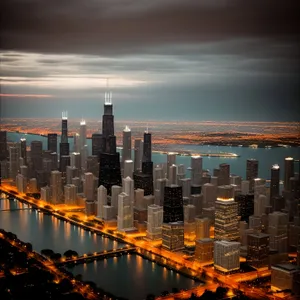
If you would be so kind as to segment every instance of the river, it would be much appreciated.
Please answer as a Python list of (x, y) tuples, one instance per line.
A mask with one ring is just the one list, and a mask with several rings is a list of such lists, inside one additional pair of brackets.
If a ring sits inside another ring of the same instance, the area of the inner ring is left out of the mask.
[[(206, 145), (202, 146), (192, 145), (173, 145), (172, 148), (175, 149), (191, 150), (196, 153), (205, 153), (212, 152), (210, 153), (226, 152), (239, 154), (241, 156), (235, 158), (217, 157), (203, 157), (203, 168), (212, 171), (222, 163), (226, 163), (230, 164), (230, 170), (231, 174), (239, 175), (245, 178), (246, 172), (246, 160), (253, 157), (259, 161), (259, 177), (270, 179), (270, 171), (273, 164), (278, 164), (281, 169), (280, 176), (282, 180), (284, 177), (284, 158), (290, 156), (298, 160), (300, 156), (300, 147), (293, 147), (287, 148), (281, 147), (266, 149), (268, 148), (259, 148), (255, 149), (247, 147), (212, 146)], [(47, 138), (42, 136), (29, 134), (25, 135), (20, 133), (14, 133), (8, 132), (8, 141), (18, 142), (24, 136), (27, 140), (27, 144), (30, 145), (31, 141), (36, 140), (42, 141), (45, 150), (47, 146)], [(152, 157), (154, 164), (164, 163), (167, 161), (166, 154), (154, 153), (153, 152)], [(186, 168), (190, 167), (190, 156), (177, 156), (176, 164), (184, 164)], [(91, 139), (87, 139), (88, 149), (91, 153)], [(73, 138), (69, 139), (71, 152), (73, 148)], [(187, 176), (189, 176), (188, 171), (187, 172)]]
[[(39, 252), (43, 249), (51, 249), (62, 254), (69, 249), (75, 250), (80, 254), (122, 247), (122, 244), (96, 234), (93, 234), (67, 222), (60, 220), (52, 216), (43, 214), (34, 209), (28, 209), (27, 205), (15, 200), (2, 199), (0, 202), (0, 228), (15, 233), (19, 239), (25, 242), (29, 242), (33, 245), (33, 249)], [(149, 261), (137, 255), (136, 254), (106, 259), (102, 261), (96, 261), (76, 266), (69, 270), (75, 274), (83, 274), (83, 280), (94, 281), (98, 286), (106, 291), (118, 296), (134, 300), (140, 300), (145, 298), (147, 294), (152, 293), (157, 295), (166, 290), (170, 291), (174, 287), (181, 289), (187, 289), (191, 288), (197, 284), (194, 280), (185, 277)]]

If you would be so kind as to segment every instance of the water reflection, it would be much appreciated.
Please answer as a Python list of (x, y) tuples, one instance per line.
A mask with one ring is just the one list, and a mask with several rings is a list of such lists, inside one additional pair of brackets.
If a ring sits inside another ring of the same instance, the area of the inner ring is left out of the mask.
[(69, 270), (75, 274), (83, 274), (83, 280), (93, 281), (101, 288), (118, 296), (134, 300), (138, 300), (145, 299), (146, 295), (151, 293), (158, 295), (163, 291), (167, 290), (171, 292), (172, 288), (176, 287), (180, 289), (188, 289), (198, 284), (192, 280), (169, 270), (158, 265), (153, 266), (153, 263), (137, 255), (132, 254), (101, 260), (103, 261), (97, 261), (95, 269), (95, 263), (88, 263), (86, 266), (78, 265)]

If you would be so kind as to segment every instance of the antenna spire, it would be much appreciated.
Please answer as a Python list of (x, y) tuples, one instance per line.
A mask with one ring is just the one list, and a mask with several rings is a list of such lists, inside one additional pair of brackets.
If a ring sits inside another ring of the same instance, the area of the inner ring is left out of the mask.
[(112, 92), (110, 92), (108, 91), (109, 89), (109, 78), (107, 78), (106, 81), (106, 88), (107, 90), (105, 93), (105, 104), (107, 105), (111, 105), (112, 103)]

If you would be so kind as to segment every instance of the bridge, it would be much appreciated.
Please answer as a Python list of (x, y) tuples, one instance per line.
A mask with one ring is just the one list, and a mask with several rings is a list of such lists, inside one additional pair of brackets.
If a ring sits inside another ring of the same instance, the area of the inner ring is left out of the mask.
[(57, 266), (65, 265), (71, 263), (79, 264), (80, 263), (84, 263), (88, 261), (98, 260), (125, 254), (131, 253), (135, 253), (136, 251), (136, 247), (124, 247), (124, 248), (109, 250), (105, 250), (101, 252), (96, 252), (93, 254), (85, 254), (81, 256), (62, 260), (62, 261), (57, 262), (53, 263)]

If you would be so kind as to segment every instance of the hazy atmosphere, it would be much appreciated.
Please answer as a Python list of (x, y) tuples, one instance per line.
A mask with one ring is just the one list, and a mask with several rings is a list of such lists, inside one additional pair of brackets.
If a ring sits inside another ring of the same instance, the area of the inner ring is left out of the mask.
[(76, 0), (69, 6), (69, 1), (23, 0), (5, 0), (0, 3), (1, 27), (1, 117), (59, 117), (62, 110), (68, 110), (70, 117), (101, 118), (107, 77), (115, 109), (115, 116), (120, 119), (153, 120), (177, 120), (296, 121), (300, 121), (299, 94), (299, 29), (297, 1), (276, 2), (272, 1), (179, 1), (175, 0), (135, 1), (88, 1), (84, 6), (82, 1)]

